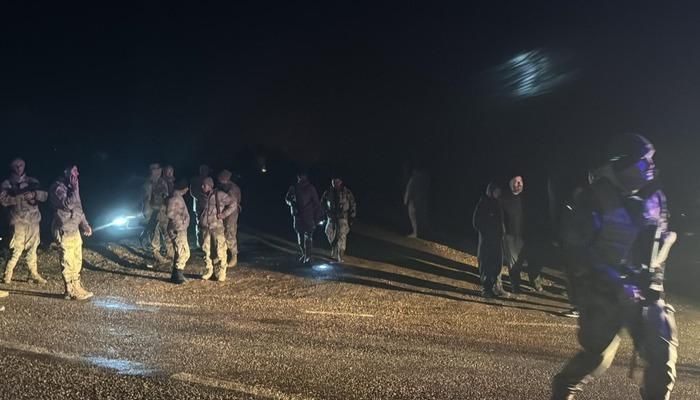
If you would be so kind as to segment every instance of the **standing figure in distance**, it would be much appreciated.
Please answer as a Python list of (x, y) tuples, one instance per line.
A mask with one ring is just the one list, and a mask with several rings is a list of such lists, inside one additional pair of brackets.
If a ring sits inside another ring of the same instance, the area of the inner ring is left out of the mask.
[(173, 185), (173, 192), (167, 201), (166, 214), (168, 219), (167, 228), (168, 237), (172, 244), (174, 251), (174, 256), (171, 280), (174, 283), (181, 284), (185, 282), (184, 271), (186, 264), (190, 257), (190, 250), (188, 242), (187, 233), (190, 222), (190, 217), (184, 197), (188, 190), (188, 184), (186, 180), (182, 180)]
[(307, 173), (299, 173), (297, 176), (297, 183), (289, 187), (285, 197), (285, 202), (290, 208), (291, 213), (293, 217), (293, 227), (297, 235), (298, 244), (301, 255), (299, 260), (303, 263), (309, 263), (311, 260), (311, 255), (313, 247), (313, 234), (317, 223), (321, 221), (322, 215), (322, 211), (318, 194), (315, 188), (308, 179)]
[(40, 243), (40, 227), (41, 215), (38, 203), (48, 201), (48, 192), (39, 189), (39, 180), (25, 175), (25, 161), (18, 158), (10, 163), (11, 174), (9, 178), (2, 182), (0, 189), (0, 204), (9, 208), (10, 220), (10, 225), (12, 232), (12, 237), (10, 243), (11, 256), (7, 262), (3, 280), (5, 284), (11, 284), (14, 270), (23, 252), (26, 252), (26, 260), (31, 279), (36, 283), (42, 284), (47, 282), (38, 272), (37, 249)]
[(227, 217), (224, 221), (225, 234), (228, 250), (230, 252), (231, 256), (228, 263), (228, 267), (236, 267), (238, 258), (237, 231), (239, 214), (242, 209), (241, 202), (242, 198), (241, 191), (238, 185), (231, 180), (232, 173), (229, 171), (224, 169), (217, 175), (218, 185), (219, 189), (227, 193), (237, 205), (232, 214)]
[(227, 257), (227, 248), (226, 239), (224, 231), (224, 220), (232, 214), (238, 207), (234, 199), (224, 192), (214, 188), (214, 183), (212, 178), (208, 177), (203, 180), (201, 191), (205, 197), (203, 203), (201, 203), (202, 209), (199, 222), (202, 235), (202, 250), (205, 252), (206, 272), (201, 278), (206, 281), (214, 275), (213, 260), (211, 256), (211, 247), (214, 246), (219, 263), (219, 268), (215, 275), (217, 280), (222, 282), (226, 280), (226, 271), (228, 266)]
[(210, 168), (205, 164), (199, 166), (199, 175), (191, 179), (190, 184), (190, 189), (189, 191), (193, 201), (193, 213), (195, 217), (195, 232), (196, 244), (199, 249), (202, 245), (202, 234), (200, 230), (200, 217), (206, 201), (207, 197), (202, 191), (203, 183), (206, 178), (209, 178), (210, 172)]
[(473, 215), (473, 227), (478, 233), (478, 245), (477, 256), (483, 296), (487, 298), (498, 297), (508, 297), (507, 293), (501, 288), (500, 277), (503, 261), (503, 253), (502, 249), (504, 233), (504, 217), (500, 202), (501, 190), (494, 182), (488, 184), (485, 195), (478, 202)]
[(343, 181), (339, 178), (334, 178), (331, 182), (331, 187), (322, 194), (321, 202), (327, 219), (326, 223), (325, 232), (331, 247), (331, 257), (335, 259), (339, 262), (342, 262), (346, 249), (347, 236), (350, 230), (351, 225), (356, 217), (356, 203), (353, 193), (345, 186)]
[[(167, 238), (166, 226), (168, 222), (165, 210), (165, 200), (168, 195), (168, 185), (166, 181), (162, 176), (162, 169), (159, 164), (155, 163), (149, 166), (150, 175), (143, 187), (143, 215), (148, 220), (146, 228), (142, 234), (145, 239), (150, 238), (150, 242), (151, 252), (156, 262), (163, 264), (167, 263), (168, 258), (172, 258), (173, 250), (170, 242)], [(165, 245), (167, 258), (163, 257), (161, 253), (161, 247)]]
[(430, 177), (425, 170), (414, 168), (407, 184), (404, 195), (404, 204), (407, 208), (408, 214), (412, 229), (412, 233), (407, 236), (411, 238), (424, 237), (429, 233), (430, 224), (429, 219)]
[(59, 246), (63, 279), (65, 287), (65, 299), (86, 300), (93, 296), (92, 292), (87, 291), (83, 286), (81, 280), (81, 273), (83, 260), (82, 251), (83, 242), (80, 231), (87, 237), (92, 236), (92, 229), (87, 220), (83, 210), (80, 196), (79, 173), (77, 165), (65, 168), (62, 176), (53, 183), (49, 191), (49, 201), (54, 210), (54, 217), (52, 223), (52, 231), (55, 239)]
[(163, 168), (163, 172), (162, 176), (164, 180), (166, 183), (168, 190), (168, 195), (172, 195), (174, 188), (176, 180), (174, 173), (174, 167), (171, 165), (167, 165)]

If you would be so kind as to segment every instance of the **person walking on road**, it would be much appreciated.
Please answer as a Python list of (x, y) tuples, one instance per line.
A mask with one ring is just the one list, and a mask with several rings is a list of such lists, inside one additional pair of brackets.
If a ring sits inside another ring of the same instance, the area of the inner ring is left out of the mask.
[(297, 183), (289, 187), (285, 197), (285, 202), (290, 208), (291, 213), (293, 217), (293, 227), (297, 235), (297, 240), (300, 251), (300, 262), (307, 264), (311, 262), (311, 255), (313, 247), (313, 236), (316, 225), (322, 220), (322, 211), (318, 194), (315, 188), (308, 179), (308, 176), (304, 173), (297, 174)]
[(343, 181), (339, 178), (334, 178), (331, 183), (331, 187), (322, 194), (321, 203), (327, 219), (325, 228), (325, 232), (331, 247), (331, 257), (339, 262), (342, 262), (346, 249), (347, 237), (353, 222), (356, 217), (356, 204), (354, 195), (345, 185)]

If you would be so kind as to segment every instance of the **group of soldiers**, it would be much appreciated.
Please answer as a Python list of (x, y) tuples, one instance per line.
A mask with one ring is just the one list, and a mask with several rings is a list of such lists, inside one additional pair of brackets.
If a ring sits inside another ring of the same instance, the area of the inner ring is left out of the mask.
[(214, 278), (221, 282), (225, 281), (227, 269), (237, 265), (238, 255), (237, 234), (239, 213), (242, 209), (241, 204), (242, 197), (240, 187), (231, 180), (232, 174), (229, 170), (219, 171), (216, 184), (210, 175), (211, 169), (205, 165), (200, 166), (198, 175), (189, 182), (182, 180), (176, 182), (173, 167), (169, 166), (163, 168), (155, 162), (149, 166), (150, 174), (143, 187), (142, 212), (147, 222), (142, 235), (142, 242), (149, 242), (152, 257), (161, 265), (172, 261), (172, 270), (171, 281), (180, 284), (185, 282), (184, 269), (190, 255), (190, 248), (187, 235), (190, 224), (190, 216), (184, 197), (189, 190), (192, 200), (197, 245), (204, 253), (206, 272), (201, 276), (205, 281)]
[[(586, 382), (603, 373), (611, 364), (619, 345), (619, 332), (626, 328), (634, 339), (635, 349), (647, 363), (641, 393), (643, 399), (668, 399), (675, 383), (678, 340), (673, 308), (664, 301), (664, 264), (676, 235), (668, 229), (668, 212), (665, 196), (659, 185), (654, 161), (655, 147), (642, 135), (624, 135), (610, 144), (608, 162), (596, 171), (595, 178), (575, 192), (562, 217), (561, 241), (567, 254), (566, 269), (571, 300), (580, 312), (578, 336), (582, 350), (554, 377), (552, 399), (573, 399)], [(204, 253), (206, 269), (203, 279), (226, 280), (226, 269), (237, 264), (237, 226), (241, 205), (241, 192), (226, 169), (220, 172), (215, 183), (207, 166), (201, 166), (195, 179), (175, 181), (173, 168), (152, 164), (143, 195), (143, 213), (148, 222), (145, 232), (155, 259), (160, 262), (173, 261), (172, 282), (184, 283), (183, 271), (191, 253), (186, 234), (191, 221), (184, 197), (189, 190), (193, 200), (197, 241)], [(47, 192), (40, 189), (38, 180), (26, 175), (24, 160), (17, 158), (10, 163), (11, 174), (0, 186), (0, 204), (9, 209), (12, 236), (10, 244), (11, 256), (7, 262), (3, 279), (9, 285), (19, 258), (25, 253), (31, 280), (40, 284), (47, 282), (38, 271), (36, 250), (39, 244), (40, 203), (48, 201), (53, 211), (51, 230), (59, 247), (66, 299), (84, 300), (93, 296), (81, 284), (82, 254), (82, 237), (93, 233), (83, 211), (80, 197), (79, 172), (76, 166), (66, 167)], [(335, 177), (321, 199), (305, 173), (299, 173), (295, 184), (289, 187), (284, 200), (291, 210), (302, 262), (310, 263), (315, 228), (324, 223), (333, 258), (341, 262), (345, 254), (347, 235), (356, 216), (356, 199), (341, 179)], [(499, 286), (498, 276), (484, 270), (488, 263), (497, 275), (500, 271), (502, 246), (516, 248), (509, 263), (515, 265), (523, 244), (498, 243), (486, 246), (490, 236), (503, 240), (508, 234), (503, 213), (518, 215), (522, 206), (518, 197), (523, 188), (522, 177), (515, 177), (510, 181), (511, 196), (519, 202), (498, 203), (499, 189), (491, 184), (474, 220), (480, 234), (479, 263), (485, 288), (492, 291)], [(486, 257), (487, 250), (495, 256)], [(8, 293), (0, 291), (0, 298)]]
[(319, 199), (318, 193), (309, 180), (306, 173), (299, 173), (295, 184), (290, 186), (285, 197), (285, 202), (290, 208), (293, 219), (293, 227), (297, 235), (297, 239), (300, 252), (300, 263), (310, 263), (313, 246), (313, 235), (317, 225), (325, 225), (325, 233), (331, 247), (331, 257), (338, 262), (342, 262), (346, 251), (347, 241), (347, 236), (356, 217), (356, 202), (353, 194), (340, 178), (332, 178), (330, 186)]
[[(56, 179), (47, 191), (41, 190), (38, 180), (26, 174), (26, 162), (19, 157), (10, 163), (10, 176), (2, 182), (0, 189), (0, 204), (8, 209), (11, 232), (10, 249), (11, 254), (6, 264), (3, 279), (4, 284), (11, 284), (16, 266), (21, 256), (25, 254), (31, 280), (41, 285), (47, 282), (38, 271), (37, 250), (40, 243), (40, 229), (41, 213), (38, 204), (48, 201), (53, 211), (53, 217), (51, 227), (53, 238), (59, 249), (66, 299), (85, 300), (94, 295), (84, 288), (81, 281), (82, 261), (82, 236), (92, 236), (92, 229), (83, 211), (80, 195), (79, 170), (73, 165), (65, 168), (60, 177)], [(8, 292), (0, 290), (0, 297), (8, 296)]]

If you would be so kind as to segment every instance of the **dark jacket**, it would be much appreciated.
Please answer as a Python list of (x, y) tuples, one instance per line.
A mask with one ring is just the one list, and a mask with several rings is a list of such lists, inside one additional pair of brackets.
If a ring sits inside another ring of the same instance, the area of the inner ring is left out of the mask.
[(308, 180), (304, 179), (289, 188), (285, 197), (285, 201), (290, 208), (294, 219), (294, 227), (299, 232), (310, 232), (314, 230), (316, 223), (322, 219), (322, 210), (318, 194), (314, 186)]
[(524, 236), (525, 221), (523, 199), (523, 194), (514, 195), (510, 192), (506, 192), (500, 200), (501, 205), (503, 209), (504, 216), (505, 234), (520, 237)]
[(504, 234), (504, 213), (498, 200), (484, 195), (477, 204), (473, 214), (473, 219), (472, 221), (474, 229), (476, 229), (480, 236), (490, 239), (501, 240)]

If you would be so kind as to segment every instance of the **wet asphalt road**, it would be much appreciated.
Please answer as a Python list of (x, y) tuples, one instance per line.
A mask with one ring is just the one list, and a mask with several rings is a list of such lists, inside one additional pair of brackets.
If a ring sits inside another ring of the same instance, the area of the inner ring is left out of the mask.
[[(350, 236), (351, 255), (343, 265), (331, 264), (319, 256), (313, 269), (296, 264), (293, 244), (286, 238), (249, 230), (241, 235), (241, 265), (230, 271), (224, 284), (193, 279), (181, 287), (168, 283), (169, 271), (148, 269), (142, 251), (130, 240), (91, 244), (85, 252), (84, 282), (96, 295), (88, 302), (62, 301), (57, 254), (46, 250), (39, 259), (50, 284), (40, 286), (24, 282), (24, 267), (16, 274), (20, 282), (1, 287), (12, 293), (0, 302), (7, 309), (0, 313), (0, 399), (524, 399), (548, 399), (550, 378), (576, 350), (576, 321), (557, 315), (567, 307), (558, 275), (550, 270), (548, 294), (525, 294), (511, 300), (484, 300), (478, 296), (477, 276), (472, 256), (428, 242), (406, 239), (362, 225)], [(678, 382), (673, 399), (700, 399), (700, 308), (681, 298), (670, 297), (677, 310), (681, 340)], [(604, 377), (590, 384), (581, 399), (636, 399), (641, 370), (633, 380), (627, 378), (631, 347), (627, 337), (612, 368)], [(187, 270), (194, 279), (204, 266), (195, 252)]]

